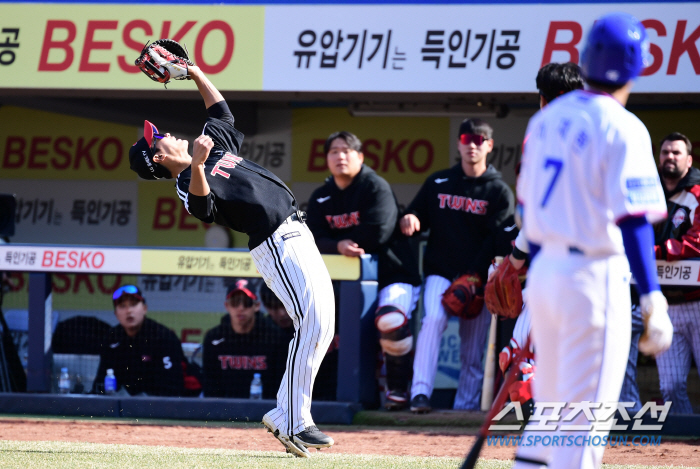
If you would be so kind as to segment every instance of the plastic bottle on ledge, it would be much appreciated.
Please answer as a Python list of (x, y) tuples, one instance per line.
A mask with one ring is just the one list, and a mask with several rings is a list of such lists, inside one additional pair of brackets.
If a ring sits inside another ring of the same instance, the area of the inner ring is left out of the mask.
[(114, 394), (117, 389), (117, 383), (116, 378), (114, 374), (114, 370), (110, 368), (106, 370), (106, 374), (104, 380), (104, 388), (105, 394)]
[(252, 382), (251, 380), (250, 393), (250, 399), (262, 399), (263, 388), (261, 378), (261, 373), (255, 373)]
[(75, 381), (71, 393), (76, 394), (83, 394), (84, 392), (84, 385), (82, 381), (82, 377), (80, 374), (76, 374), (75, 377)]
[(67, 367), (62, 367), (61, 372), (59, 377), (58, 388), (60, 394), (68, 394), (70, 391), (70, 378)]

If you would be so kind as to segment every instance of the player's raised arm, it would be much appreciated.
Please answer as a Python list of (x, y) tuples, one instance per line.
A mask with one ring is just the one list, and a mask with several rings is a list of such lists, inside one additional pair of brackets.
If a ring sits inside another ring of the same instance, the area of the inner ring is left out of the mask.
[(224, 99), (222, 95), (201, 70), (198, 66), (194, 65), (188, 68), (190, 78), (195, 82), (200, 93), (205, 103), (207, 109), (217, 102), (224, 101)]
[(207, 135), (201, 135), (193, 142), (193, 153), (191, 167), (191, 179), (189, 187), (189, 193), (196, 196), (207, 196), (210, 192), (210, 188), (205, 176), (204, 165), (214, 144), (212, 138)]

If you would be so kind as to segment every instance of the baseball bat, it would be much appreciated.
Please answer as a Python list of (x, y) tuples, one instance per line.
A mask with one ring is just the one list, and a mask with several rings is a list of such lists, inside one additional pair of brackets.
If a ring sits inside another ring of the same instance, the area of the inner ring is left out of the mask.
[(530, 337), (528, 336), (525, 345), (519, 352), (512, 364), (490, 410), (487, 414), (483, 423), (479, 430), (477, 439), (467, 455), (460, 469), (474, 469), (485, 440), (489, 432), (489, 427), (493, 418), (503, 407), (508, 396), (507, 390), (516, 379), (519, 369), (518, 364), (522, 361), (530, 347)]
[[(486, 412), (490, 409), (493, 401), (494, 384), (495, 376), (495, 350), (497, 327), (497, 316), (492, 314), (487, 347), (481, 398), (481, 411)], [(501, 256), (496, 256), (494, 268), (501, 264), (505, 259)]]
[(482, 387), (481, 404), (481, 410), (485, 412), (489, 410), (493, 402), (493, 398), (495, 374), (495, 353), (497, 326), (498, 319), (496, 315), (492, 314), (486, 355), (484, 375)]

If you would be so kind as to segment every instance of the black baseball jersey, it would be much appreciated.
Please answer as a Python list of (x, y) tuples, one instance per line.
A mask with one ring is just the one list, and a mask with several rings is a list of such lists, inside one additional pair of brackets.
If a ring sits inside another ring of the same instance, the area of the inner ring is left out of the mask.
[(503, 223), (499, 228), (497, 232), (495, 251), (495, 256), (500, 256), (505, 257), (512, 253), (515, 241), (519, 233), (519, 229), (516, 224), (514, 215), (510, 215), (505, 219)]
[(496, 243), (499, 228), (514, 211), (514, 199), (512, 191), (502, 179), (500, 173), (490, 164), (484, 174), (476, 178), (466, 176), (459, 162), (451, 168), (434, 173), (427, 179), (416, 196), (407, 209), (407, 213), (412, 213), (420, 219), (421, 231), (430, 230), (428, 242), (424, 257), (424, 275), (438, 275), (451, 280), (464, 273), (473, 272), (479, 274), (485, 281), (489, 266), (496, 253)]
[(184, 358), (180, 341), (172, 330), (146, 317), (140, 330), (133, 338), (128, 336), (121, 325), (111, 328), (106, 342), (102, 344), (100, 362), (93, 387), (94, 392), (103, 393), (104, 379), (107, 369), (113, 368), (118, 387), (124, 387), (132, 396), (143, 393), (156, 396), (178, 396), (182, 394), (184, 386), (183, 370), (182, 365)]
[(308, 203), (307, 223), (314, 236), (317, 245), (322, 253), (337, 254), (337, 242), (344, 239), (351, 239), (369, 254), (378, 254), (379, 268), (379, 288), (398, 282), (420, 285), (420, 280), (415, 252), (409, 241), (398, 229), (398, 218), (399, 210), (396, 198), (388, 182), (367, 166), (363, 165), (360, 172), (348, 187), (342, 190), (338, 188), (332, 176), (328, 177), (323, 185), (314, 191)]
[(205, 164), (205, 176), (210, 188), (210, 193), (206, 196), (198, 196), (188, 193), (191, 176), (191, 166), (178, 175), (176, 184), (178, 195), (190, 214), (207, 223), (215, 223), (249, 235), (249, 249), (254, 249), (273, 233), (286, 218), (297, 211), (297, 203), (291, 191), (278, 177), (266, 169), (252, 162), (237, 156), (243, 139), (243, 134), (234, 128), (234, 119), (225, 101), (221, 101), (208, 108), (209, 117), (201, 134), (208, 135), (212, 138), (214, 145)]
[(342, 190), (338, 188), (332, 176), (328, 177), (323, 185), (313, 192), (309, 201), (307, 211), (307, 223), (314, 236), (321, 253), (337, 254), (337, 242), (344, 239), (351, 239), (367, 252), (371, 254), (378, 253), (381, 248), (390, 238), (394, 230), (398, 215), (398, 207), (391, 186), (373, 170), (364, 164), (359, 173), (348, 187)]
[(238, 334), (232, 328), (229, 315), (224, 315), (219, 325), (207, 332), (203, 344), (203, 389), (205, 397), (217, 397), (248, 398), (254, 373), (260, 373), (263, 386), (263, 399), (275, 399), (285, 369), (288, 341), (284, 340), (281, 329), (268, 320), (260, 313), (256, 313), (255, 325), (249, 334)]

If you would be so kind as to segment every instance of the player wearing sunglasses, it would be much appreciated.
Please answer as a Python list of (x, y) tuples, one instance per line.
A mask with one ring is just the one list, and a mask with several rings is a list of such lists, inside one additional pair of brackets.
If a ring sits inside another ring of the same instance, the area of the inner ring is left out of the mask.
[(274, 399), (284, 374), (289, 336), (283, 335), (281, 330), (259, 312), (260, 303), (258, 297), (250, 288), (246, 280), (242, 279), (228, 286), (224, 304), (227, 314), (222, 317), (219, 325), (207, 331), (203, 344), (203, 370), (204, 378), (203, 389), (205, 397), (248, 398), (254, 373), (260, 373), (263, 386), (263, 399)]
[(184, 379), (182, 365), (184, 358), (180, 341), (172, 330), (146, 317), (148, 310), (145, 297), (136, 285), (125, 285), (115, 290), (112, 297), (115, 316), (120, 324), (110, 329), (107, 341), (102, 346), (100, 363), (93, 388), (93, 392), (101, 393), (107, 369), (113, 369), (118, 386), (132, 395), (178, 396), (182, 394), (184, 389)]
[[(430, 230), (427, 246), (423, 260), (423, 268), (426, 280), (423, 301), (425, 313), (416, 345), (413, 373), (411, 410), (415, 412), (427, 412), (431, 410), (430, 400), (437, 368), (437, 360), (441, 337), (447, 326), (448, 317), (441, 303), (442, 295), (456, 278), (468, 273), (475, 274), (485, 283), (490, 262), (497, 255), (507, 253), (497, 253), (494, 241), (501, 225), (514, 211), (514, 198), (512, 192), (497, 170), (486, 163), (487, 156), (493, 149), (492, 127), (481, 119), (467, 119), (460, 124), (458, 146), (461, 161), (451, 168), (434, 173), (427, 179), (402, 218), (400, 223), (403, 234), (411, 236), (417, 232)], [(457, 393), (454, 404), (455, 409), (479, 410), (483, 375), (482, 358), (490, 317), (484, 308), (476, 318), (468, 320), (460, 319), (461, 367)]]

